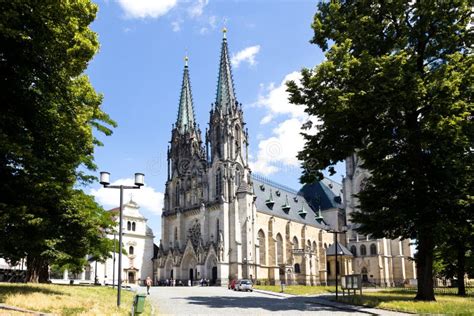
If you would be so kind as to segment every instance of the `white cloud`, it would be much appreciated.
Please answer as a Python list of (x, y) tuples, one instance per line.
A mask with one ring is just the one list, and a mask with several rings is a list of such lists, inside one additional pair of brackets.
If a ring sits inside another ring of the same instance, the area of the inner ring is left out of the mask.
[(208, 23), (212, 29), (215, 29), (217, 25), (217, 17), (214, 15), (210, 16), (209, 15), (208, 22)]
[(210, 2), (207, 0), (196, 0), (188, 9), (188, 13), (191, 18), (193, 18), (201, 16), (203, 13), (204, 7)]
[(236, 68), (240, 65), (241, 62), (247, 62), (252, 66), (256, 64), (255, 56), (259, 53), (260, 49), (260, 45), (254, 45), (256, 46), (251, 46), (244, 49), (238, 52), (232, 56), (231, 61), (232, 65)]
[(265, 90), (266, 94), (260, 93), (257, 101), (252, 105), (254, 106), (267, 108), (268, 112), (260, 122), (262, 124), (270, 123), (277, 115), (288, 115), (292, 118), (302, 119), (307, 118), (307, 114), (304, 111), (304, 106), (291, 104), (288, 99), (289, 96), (286, 90), (286, 81), (292, 80), (299, 82), (301, 76), (300, 72), (295, 71), (285, 76), (279, 86), (275, 86), (275, 84), (271, 83), (265, 88), (263, 84), (260, 89)]
[(173, 32), (179, 32), (181, 29), (181, 25), (182, 21), (181, 20), (177, 20), (172, 22), (171, 23), (171, 24)]
[[(155, 189), (146, 185), (137, 190), (124, 190), (124, 203), (130, 200), (130, 194), (132, 194), (134, 201), (139, 204), (139, 206), (145, 210), (158, 215), (161, 215), (163, 204), (163, 200), (164, 196), (162, 192), (155, 191)], [(90, 193), (97, 199), (98, 203), (104, 206), (104, 208), (111, 208), (118, 207), (120, 202), (119, 190), (113, 189), (101, 188), (97, 189), (91, 189)], [(134, 181), (131, 177), (124, 179), (120, 179), (112, 183), (112, 185), (133, 185)]]
[[(284, 116), (284, 120), (279, 122), (272, 131), (272, 135), (267, 138), (259, 137), (258, 151), (251, 163), (251, 167), (253, 171), (267, 175), (273, 174), (283, 169), (294, 168), (299, 168), (300, 164), (296, 156), (303, 148), (305, 141), (303, 137), (300, 133), (302, 132), (301, 126), (309, 120), (316, 124), (320, 122), (315, 118), (310, 118), (304, 111), (303, 107), (289, 103), (289, 95), (286, 91), (286, 81), (291, 80), (299, 81), (301, 77), (299, 72), (293, 72), (285, 76), (285, 77), (278, 87), (273, 83), (269, 84), (268, 87), (260, 86), (267, 92), (264, 94), (260, 94), (257, 101), (252, 105), (268, 109), (266, 115), (261, 119), (260, 124), (265, 124), (273, 120), (275, 117)], [(315, 128), (312, 129), (304, 131), (308, 133), (315, 133)]]
[(302, 120), (295, 118), (290, 118), (279, 124), (272, 132), (273, 136), (259, 141), (258, 148), (258, 152), (256, 156), (256, 160), (251, 162), (251, 167), (253, 171), (267, 175), (280, 171), (282, 167), (289, 168), (299, 167), (299, 162), (296, 157), (297, 153), (304, 147), (304, 139), (300, 134), (301, 130)]
[(199, 23), (202, 25), (199, 30), (199, 32), (201, 35), (205, 35), (210, 33), (210, 31), (215, 29), (217, 25), (217, 17), (213, 15), (206, 18), (200, 19)]
[(125, 12), (127, 18), (157, 18), (164, 15), (169, 12), (172, 8), (176, 6), (178, 0), (118, 0), (118, 2)]

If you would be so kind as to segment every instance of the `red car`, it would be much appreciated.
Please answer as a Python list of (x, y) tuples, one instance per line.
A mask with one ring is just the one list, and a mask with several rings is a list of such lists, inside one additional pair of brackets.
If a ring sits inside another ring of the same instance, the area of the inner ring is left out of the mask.
[(236, 281), (234, 278), (228, 285), (228, 289), (235, 290)]

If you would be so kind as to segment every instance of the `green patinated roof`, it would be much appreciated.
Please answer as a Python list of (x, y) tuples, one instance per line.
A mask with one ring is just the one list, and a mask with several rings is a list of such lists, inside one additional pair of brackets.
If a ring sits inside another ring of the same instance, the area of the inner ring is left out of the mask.
[(193, 104), (190, 81), (189, 76), (189, 70), (187, 64), (184, 69), (182, 86), (179, 104), (178, 115), (176, 127), (181, 134), (183, 134), (189, 129), (194, 127), (195, 121), (194, 111)]
[(219, 108), (222, 112), (227, 113), (229, 108), (235, 103), (235, 95), (230, 61), (229, 57), (227, 41), (224, 36), (222, 44), (219, 70), (217, 90), (216, 101), (216, 108)]

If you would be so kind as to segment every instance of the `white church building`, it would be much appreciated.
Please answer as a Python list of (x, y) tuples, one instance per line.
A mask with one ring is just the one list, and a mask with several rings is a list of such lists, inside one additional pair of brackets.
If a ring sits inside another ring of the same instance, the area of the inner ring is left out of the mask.
[[(122, 242), (125, 253), (122, 253), (122, 267), (121, 276), (123, 285), (143, 285), (146, 278), (154, 276), (153, 269), (153, 259), (155, 251), (154, 246), (154, 237), (153, 232), (147, 224), (147, 219), (141, 214), (139, 205), (131, 199), (123, 208), (123, 231)], [(89, 265), (85, 267), (84, 271), (78, 275), (70, 274), (66, 269), (60, 279), (52, 277), (52, 282), (65, 283), (71, 280), (75, 283), (94, 283), (95, 281), (100, 284), (118, 284), (118, 265), (119, 255), (118, 250), (114, 253), (111, 253), (109, 258), (103, 263), (94, 261), (89, 261)], [(118, 233), (119, 213), (118, 207), (108, 211), (114, 213), (114, 219), (117, 223), (115, 229)], [(118, 249), (118, 234), (106, 236), (111, 239), (116, 239), (116, 244)]]

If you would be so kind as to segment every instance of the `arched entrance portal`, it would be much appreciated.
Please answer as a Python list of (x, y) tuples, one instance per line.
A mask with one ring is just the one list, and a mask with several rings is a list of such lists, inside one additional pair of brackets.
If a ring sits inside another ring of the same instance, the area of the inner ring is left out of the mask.
[(197, 263), (197, 259), (194, 254), (190, 253), (188, 253), (183, 259), (181, 266), (180, 277), (181, 278), (185, 279), (186, 278), (192, 283), (195, 279), (196, 267)]
[(363, 267), (361, 272), (362, 276), (362, 282), (368, 282), (368, 275), (367, 277), (368, 272), (366, 267)]
[(215, 285), (217, 282), (217, 274), (218, 276), (217, 270), (217, 266), (214, 266), (212, 269), (212, 275), (211, 284)]
[(163, 271), (160, 276), (163, 279), (173, 279), (174, 275), (173, 270), (173, 262), (171, 258), (168, 258), (166, 261), (164, 270)]
[(128, 274), (128, 283), (130, 284), (134, 284), (135, 282), (135, 272), (131, 271), (129, 271)]
[(205, 265), (204, 278), (209, 280), (210, 284), (214, 285), (219, 284), (219, 277), (217, 264), (218, 262), (217, 258), (214, 252), (210, 252), (205, 262)]

